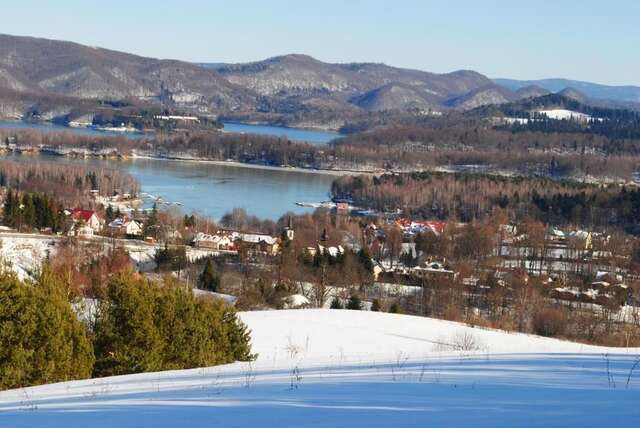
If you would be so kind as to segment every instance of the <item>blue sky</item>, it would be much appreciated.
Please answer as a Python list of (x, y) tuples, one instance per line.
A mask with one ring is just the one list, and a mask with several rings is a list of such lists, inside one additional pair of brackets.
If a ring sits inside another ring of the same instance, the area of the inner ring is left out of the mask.
[(330, 62), (370, 61), (437, 72), (445, 72), (460, 69), (473, 69), (492, 77), (530, 78), (563, 77), (612, 84), (640, 84), (640, 2), (633, 0), (555, 0), (539, 0), (531, 2), (499, 0), (456, 1), (404, 0), (379, 1), (375, 0), (316, 0), (211, 1), (197, 0), (166, 1), (128, 0), (93, 1), (65, 0), (47, 1), (21, 0), (2, 3), (0, 32), (68, 40), (155, 57), (212, 62), (243, 62), (288, 53), (305, 53)]

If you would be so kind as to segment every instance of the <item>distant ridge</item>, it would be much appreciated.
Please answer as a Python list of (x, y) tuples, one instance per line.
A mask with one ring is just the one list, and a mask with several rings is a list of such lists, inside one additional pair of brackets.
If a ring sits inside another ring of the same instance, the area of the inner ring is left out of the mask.
[(581, 92), (589, 98), (615, 101), (640, 103), (640, 87), (628, 85), (626, 86), (613, 86), (605, 85), (589, 82), (557, 78), (534, 80), (520, 80), (500, 78), (495, 78), (494, 82), (510, 90), (515, 91), (525, 87), (534, 85), (552, 92), (559, 92), (570, 87)]
[[(328, 129), (337, 129), (351, 123), (392, 112), (395, 116), (429, 111), (468, 110), (487, 105), (496, 105), (567, 90), (566, 95), (586, 103), (611, 107), (640, 108), (640, 87), (609, 87), (581, 82), (551, 80), (530, 82), (501, 79), (494, 81), (474, 70), (460, 70), (448, 73), (436, 73), (395, 67), (379, 63), (328, 63), (303, 54), (290, 54), (242, 64), (214, 63), (197, 64), (182, 61), (151, 58), (63, 41), (0, 34), (0, 118), (36, 118), (40, 120), (64, 120), (72, 115), (91, 117), (101, 105), (114, 103), (150, 106), (235, 120), (244, 120)], [(606, 101), (594, 95), (612, 95)]]

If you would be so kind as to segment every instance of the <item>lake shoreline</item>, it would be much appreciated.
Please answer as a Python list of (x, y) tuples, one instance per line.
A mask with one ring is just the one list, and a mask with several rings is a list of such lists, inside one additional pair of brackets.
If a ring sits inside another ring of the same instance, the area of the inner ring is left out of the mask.
[(382, 172), (383, 171), (365, 170), (331, 169), (319, 169), (299, 167), (289, 167), (265, 165), (245, 163), (237, 161), (219, 160), (200, 158), (188, 158), (176, 156), (156, 156), (136, 153), (128, 157), (115, 160), (128, 160), (143, 159), (159, 161), (169, 161), (202, 164), (208, 164), (226, 166), (230, 166), (253, 169), (268, 170), (284, 172), (290, 172), (339, 176), (352, 175), (356, 174), (363, 175), (368, 175)]

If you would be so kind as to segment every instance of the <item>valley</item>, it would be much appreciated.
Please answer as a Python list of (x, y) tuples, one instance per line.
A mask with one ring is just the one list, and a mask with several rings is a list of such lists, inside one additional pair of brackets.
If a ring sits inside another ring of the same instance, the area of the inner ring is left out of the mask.
[(453, 3), (410, 0), (399, 2), (183, 1), (41, 2), (22, 0), (1, 6), (0, 61), (0, 428), (339, 427), (636, 427), (640, 419), (640, 94), (637, 27), (638, 4), (603, 5), (569, 0), (548, 6), (463, 1)]

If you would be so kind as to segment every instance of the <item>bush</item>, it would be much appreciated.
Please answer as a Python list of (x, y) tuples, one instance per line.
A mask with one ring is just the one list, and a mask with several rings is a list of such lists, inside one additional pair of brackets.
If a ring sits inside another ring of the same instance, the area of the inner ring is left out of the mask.
[(381, 305), (379, 299), (373, 299), (371, 309), (371, 311), (377, 312), (381, 311)]
[(34, 283), (25, 283), (18, 280), (14, 275), (0, 274), (0, 389), (23, 387), (33, 385), (86, 378), (90, 377), (94, 361), (93, 350), (86, 328), (78, 319), (66, 297), (66, 286), (45, 269), (44, 273)]
[(347, 301), (346, 309), (353, 310), (361, 310), (362, 308), (362, 303), (360, 297), (356, 294), (352, 294), (348, 302)]
[(344, 309), (344, 307), (342, 303), (338, 297), (334, 297), (331, 302), (330, 307), (330, 309)]
[(401, 309), (397, 302), (395, 302), (391, 304), (388, 311), (390, 313), (401, 313)]
[(540, 336), (555, 337), (563, 334), (565, 328), (566, 322), (565, 314), (559, 309), (547, 307), (540, 310), (534, 314), (533, 321), (534, 332)]

